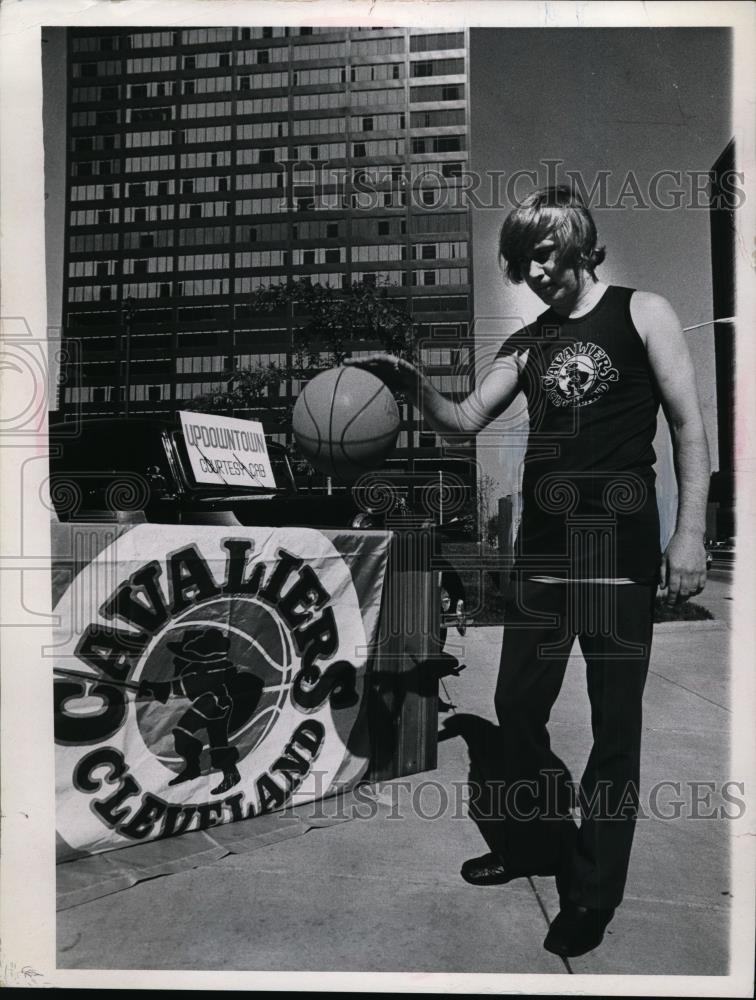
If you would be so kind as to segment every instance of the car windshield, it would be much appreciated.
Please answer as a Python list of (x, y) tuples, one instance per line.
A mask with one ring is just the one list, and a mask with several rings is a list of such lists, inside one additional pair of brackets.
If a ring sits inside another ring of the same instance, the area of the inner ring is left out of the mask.
[(74, 425), (51, 429), (51, 464), (56, 472), (113, 473), (128, 471), (139, 471), (155, 465), (162, 474), (169, 474), (168, 462), (159, 428), (152, 424), (122, 420), (84, 423), (74, 431)]

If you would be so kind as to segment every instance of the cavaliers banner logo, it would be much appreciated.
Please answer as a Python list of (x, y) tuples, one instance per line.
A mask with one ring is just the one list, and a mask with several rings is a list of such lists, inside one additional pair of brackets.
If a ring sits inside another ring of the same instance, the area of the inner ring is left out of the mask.
[(60, 860), (247, 818), (347, 788), (363, 774), (368, 760), (363, 697), (368, 653), (376, 633), (389, 536), (376, 533), (341, 535), (316, 530), (138, 525), (113, 540), (78, 573), (55, 608), (60, 621), (54, 673), (56, 761), (56, 820)]

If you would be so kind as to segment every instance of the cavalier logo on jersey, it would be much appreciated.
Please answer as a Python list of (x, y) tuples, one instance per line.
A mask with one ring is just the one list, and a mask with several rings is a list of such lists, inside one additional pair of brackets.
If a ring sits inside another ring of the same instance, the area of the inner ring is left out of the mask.
[(611, 383), (619, 381), (619, 372), (613, 366), (610, 358), (605, 351), (596, 344), (577, 341), (572, 345), (568, 345), (554, 354), (545, 375), (542, 376), (542, 384), (550, 402), (557, 407), (590, 405), (602, 397), (609, 389)]
[[(246, 537), (228, 537), (226, 529), (203, 529), (199, 541), (189, 539), (197, 531), (170, 526), (158, 536), (152, 525), (130, 531), (86, 567), (79, 580), (96, 599), (89, 620), (72, 634), (55, 667), (55, 734), (58, 747), (58, 830), (65, 843), (78, 850), (98, 850), (249, 817), (280, 808), (297, 795), (298, 800), (321, 797), (343, 773), (349, 735), (361, 705), (368, 638), (350, 569), (324, 534), (310, 530), (250, 531)], [(78, 600), (73, 587), (59, 607), (65, 617)]]

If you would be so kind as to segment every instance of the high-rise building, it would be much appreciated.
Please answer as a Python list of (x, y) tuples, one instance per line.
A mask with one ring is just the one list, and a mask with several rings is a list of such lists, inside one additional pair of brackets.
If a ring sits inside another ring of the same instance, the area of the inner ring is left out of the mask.
[[(465, 392), (471, 377), (472, 274), (470, 213), (464, 194), (468, 160), (468, 41), (466, 31), (374, 28), (201, 28), (68, 29), (67, 181), (63, 337), (73, 342), (61, 403), (64, 411), (95, 415), (173, 414), (196, 395), (227, 388), (230, 374), (243, 366), (291, 361), (293, 309), (268, 315), (251, 310), (249, 298), (260, 286), (297, 277), (341, 289), (355, 282), (377, 283), (411, 312), (427, 373), (445, 393)], [(396, 463), (439, 467), (439, 443), (413, 413), (404, 412)], [(290, 380), (286, 391), (295, 396), (300, 385)]]

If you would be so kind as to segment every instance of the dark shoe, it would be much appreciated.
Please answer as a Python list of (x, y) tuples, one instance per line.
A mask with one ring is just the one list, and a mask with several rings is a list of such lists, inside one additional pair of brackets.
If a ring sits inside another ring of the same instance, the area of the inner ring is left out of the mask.
[(200, 776), (201, 772), (198, 764), (187, 764), (180, 773), (168, 782), (169, 785), (176, 785), (183, 782), (195, 779)]
[(229, 790), (241, 781), (241, 777), (239, 771), (234, 765), (230, 769), (224, 772), (223, 779), (220, 784), (211, 790), (211, 794), (221, 794)]
[(563, 902), (559, 913), (551, 924), (543, 946), (550, 952), (564, 958), (580, 956), (596, 948), (602, 941), (606, 928), (614, 915), (614, 909), (592, 909), (570, 902)]
[(559, 898), (560, 909), (563, 909), (569, 905), (569, 893), (571, 877), (571, 872), (569, 864), (565, 863), (560, 871), (556, 873), (555, 883)]
[(527, 877), (531, 875), (553, 875), (557, 872), (553, 870), (534, 872), (525, 872), (515, 869), (508, 865), (502, 857), (495, 853), (489, 853), (480, 857), (468, 860), (462, 865), (461, 872), (463, 879), (471, 884), (480, 886), (505, 884), (516, 878)]

